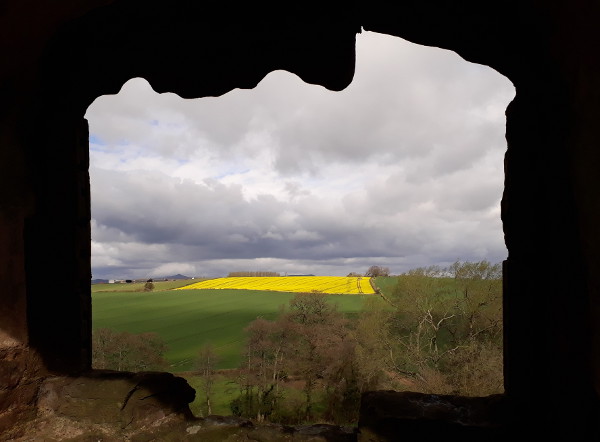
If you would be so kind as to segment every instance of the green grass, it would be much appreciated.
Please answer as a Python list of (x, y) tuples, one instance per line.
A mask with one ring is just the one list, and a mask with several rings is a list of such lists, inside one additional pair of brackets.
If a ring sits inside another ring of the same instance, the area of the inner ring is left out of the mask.
[[(231, 415), (231, 402), (240, 396), (240, 388), (237, 382), (234, 374), (225, 371), (215, 375), (215, 382), (211, 399), (211, 408), (212, 414), (224, 416)], [(205, 395), (203, 388), (203, 379), (199, 376), (189, 373), (184, 373), (179, 375), (186, 379), (189, 385), (196, 390), (196, 396), (194, 401), (190, 405), (190, 409), (196, 417), (205, 417), (206, 412)], [(303, 409), (305, 400), (305, 395), (300, 386), (296, 386), (283, 382), (280, 386), (280, 411), (286, 407), (290, 413), (290, 407), (298, 406)], [(323, 390), (317, 388), (313, 393), (313, 412), (318, 415), (322, 414), (326, 407)], [(317, 419), (314, 423), (320, 423)]]
[[(116, 283), (110, 284), (106, 283), (100, 284), (92, 284), (91, 289), (92, 293), (103, 292), (137, 292), (144, 291), (145, 282), (139, 283)], [(153, 283), (156, 291), (169, 290), (175, 288), (181, 287), (204, 280), (202, 279), (187, 279), (183, 280), (155, 281)]]
[[(244, 338), (243, 330), (250, 322), (259, 317), (274, 319), (281, 305), (287, 305), (296, 294), (292, 293), (239, 290), (171, 290), (147, 292), (137, 291), (103, 292), (105, 291), (92, 291), (92, 307), (93, 329), (107, 328), (134, 333), (155, 332), (165, 340), (169, 348), (165, 356), (171, 364), (170, 371), (175, 372), (190, 371), (193, 367), (193, 362), (201, 346), (206, 343), (211, 343), (222, 360), (218, 368), (235, 368), (239, 365)], [(360, 311), (364, 300), (376, 295), (327, 295), (327, 299), (338, 305), (339, 310), (351, 316)]]
[[(215, 383), (213, 387), (213, 393), (211, 401), (212, 414), (226, 416), (231, 414), (230, 402), (239, 396), (239, 386), (229, 377), (219, 374), (215, 376)], [(197, 376), (187, 374), (183, 376), (188, 382), (190, 386), (196, 390), (196, 396), (194, 401), (190, 404), (190, 408), (193, 414), (198, 417), (202, 417), (204, 413), (202, 411), (205, 406), (205, 399), (202, 387), (202, 378)]]
[(398, 282), (398, 277), (394, 276), (385, 276), (381, 277), (374, 277), (374, 283), (375, 287), (379, 288), (384, 295), (388, 297), (392, 295), (394, 289)]

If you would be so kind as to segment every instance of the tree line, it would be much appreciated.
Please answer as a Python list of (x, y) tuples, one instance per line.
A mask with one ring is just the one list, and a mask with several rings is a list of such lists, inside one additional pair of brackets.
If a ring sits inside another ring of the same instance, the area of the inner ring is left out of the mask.
[(92, 366), (96, 369), (107, 369), (121, 371), (129, 371), (133, 372), (163, 370), (169, 365), (164, 356), (168, 346), (158, 334), (151, 332), (137, 334), (126, 332), (121, 332), (111, 329), (104, 328), (93, 331), (92, 337)]
[[(343, 424), (357, 423), (361, 393), (369, 390), (384, 389), (419, 391), (427, 393), (483, 396), (503, 392), (502, 327), (502, 285), (500, 265), (482, 262), (457, 262), (445, 269), (431, 267), (412, 270), (396, 277), (397, 282), (385, 302), (374, 296), (355, 319), (348, 318), (329, 302), (326, 294), (306, 293), (296, 295), (274, 320), (259, 318), (244, 329), (247, 337), (243, 360), (236, 379), (240, 394), (231, 404), (232, 414), (265, 421), (293, 424), (321, 421)], [(301, 399), (292, 395), (286, 386), (293, 383), (302, 392)], [(215, 370), (204, 363), (200, 375), (209, 378)], [(211, 389), (200, 392), (210, 404)]]
[(277, 277), (281, 276), (280, 273), (276, 272), (268, 271), (237, 271), (233, 272), (229, 272), (228, 277)]

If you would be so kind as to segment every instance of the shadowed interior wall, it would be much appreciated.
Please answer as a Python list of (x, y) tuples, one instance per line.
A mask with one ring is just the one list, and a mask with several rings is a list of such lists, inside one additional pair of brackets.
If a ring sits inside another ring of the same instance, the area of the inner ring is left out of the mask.
[(145, 77), (157, 92), (174, 92), (185, 98), (221, 95), (234, 88), (252, 88), (273, 69), (286, 69), (306, 81), (339, 91), (351, 83), (354, 70), (354, 41), (361, 28), (397, 36), (414, 42), (453, 50), (467, 60), (488, 65), (509, 78), (516, 86), (516, 96), (507, 111), (507, 143), (502, 219), (509, 256), (505, 264), (505, 383), (514, 423), (535, 422), (527, 431), (576, 436), (587, 430), (598, 432), (600, 375), (600, 242), (599, 223), (600, 109), (599, 6), (588, 1), (515, 1), (491, 2), (403, 1), (390, 6), (387, 2), (305, 2), (292, 4), (207, 3), (126, 0), (98, 2), (70, 1), (57, 6), (52, 2), (6, 2), (0, 17), (2, 64), (0, 91), (0, 428), (27, 416), (36, 398), (35, 387), (46, 374), (76, 374), (90, 369), (90, 211), (86, 109), (97, 96), (116, 93), (129, 78)]

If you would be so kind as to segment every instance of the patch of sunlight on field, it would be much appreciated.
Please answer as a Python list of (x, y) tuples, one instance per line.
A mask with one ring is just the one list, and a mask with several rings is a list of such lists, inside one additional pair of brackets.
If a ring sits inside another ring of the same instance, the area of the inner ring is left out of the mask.
[(203, 281), (175, 289), (176, 290), (205, 289), (233, 289), (250, 290), (273, 291), (304, 293), (345, 294), (375, 294), (376, 292), (371, 283), (371, 278), (367, 277), (346, 277), (324, 276), (285, 276), (283, 277), (233, 277), (219, 278)]

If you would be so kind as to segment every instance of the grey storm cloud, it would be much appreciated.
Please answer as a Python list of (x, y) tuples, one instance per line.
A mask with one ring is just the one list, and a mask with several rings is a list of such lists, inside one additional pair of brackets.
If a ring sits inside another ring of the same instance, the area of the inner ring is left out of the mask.
[[(369, 229), (369, 221), (346, 212), (341, 208), (315, 206), (315, 199), (284, 203), (269, 195), (262, 195), (249, 201), (245, 200), (238, 186), (226, 186), (216, 182), (197, 184), (169, 177), (159, 172), (118, 172), (93, 169), (91, 176), (98, 190), (98, 197), (94, 199), (94, 223), (93, 239), (105, 242), (128, 240), (141, 243), (184, 245), (191, 247), (204, 259), (234, 256), (239, 258), (268, 257), (306, 259), (331, 258), (337, 256), (370, 256), (381, 249), (381, 245), (391, 234), (378, 226)], [(384, 254), (395, 253), (391, 249)]]
[(117, 95), (99, 97), (89, 108), (92, 199), (92, 264), (95, 277), (147, 276), (179, 269), (199, 275), (223, 275), (231, 271), (253, 269), (328, 274), (362, 272), (371, 264), (386, 265), (397, 274), (417, 266), (476, 259), (502, 260), (506, 255), (499, 210), (503, 181), (503, 156), (506, 148), (504, 110), (515, 94), (511, 82), (487, 67), (469, 63), (450, 51), (414, 45), (397, 38), (365, 32), (357, 36), (357, 68), (353, 83), (338, 93), (305, 83), (287, 72), (272, 72), (253, 90), (235, 90), (220, 97), (185, 100), (172, 93), (156, 94), (144, 79), (130, 79)]

